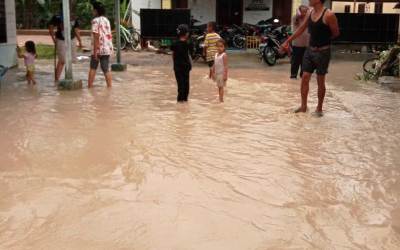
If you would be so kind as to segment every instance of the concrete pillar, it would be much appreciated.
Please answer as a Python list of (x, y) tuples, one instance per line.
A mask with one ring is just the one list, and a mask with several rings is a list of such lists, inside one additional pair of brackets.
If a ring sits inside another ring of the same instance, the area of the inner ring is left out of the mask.
[(71, 31), (70, 10), (70, 5), (69, 0), (64, 0), (62, 1), (63, 11), (64, 32), (64, 34), (66, 51), (65, 52), (65, 80), (72, 80), (73, 78), (72, 65), (72, 43), (70, 33), (71, 35)]
[(116, 32), (117, 48), (117, 52), (116, 57), (117, 61), (116, 63), (111, 65), (112, 71), (125, 71), (127, 67), (127, 65), (121, 63), (121, 38), (120, 21), (121, 17), (120, 12), (120, 2), (119, 0), (115, 0), (115, 20)]
[(64, 0), (62, 1), (63, 9), (63, 15), (64, 33), (65, 45), (66, 49), (65, 53), (65, 79), (59, 82), (58, 87), (59, 89), (64, 90), (68, 90), (81, 89), (82, 87), (82, 82), (81, 80), (75, 81), (73, 80), (72, 57), (72, 51), (71, 30), (70, 9), (70, 5), (69, 0)]

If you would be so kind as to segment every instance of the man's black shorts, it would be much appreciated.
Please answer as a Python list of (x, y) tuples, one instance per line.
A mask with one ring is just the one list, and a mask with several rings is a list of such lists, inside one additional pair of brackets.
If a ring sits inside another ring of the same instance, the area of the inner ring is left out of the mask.
[(91, 57), (90, 66), (91, 69), (96, 70), (97, 70), (99, 63), (100, 63), (101, 68), (104, 74), (106, 74), (109, 70), (109, 62), (110, 56), (108, 55), (99, 55), (97, 61), (94, 57), (94, 56)]
[(327, 75), (331, 57), (331, 52), (330, 48), (323, 50), (318, 51), (314, 51), (310, 48), (307, 48), (303, 58), (303, 63), (302, 68), (304, 72), (313, 73), (316, 71), (317, 75)]
[(214, 65), (214, 61), (208, 61), (207, 63), (210, 68), (212, 68)]

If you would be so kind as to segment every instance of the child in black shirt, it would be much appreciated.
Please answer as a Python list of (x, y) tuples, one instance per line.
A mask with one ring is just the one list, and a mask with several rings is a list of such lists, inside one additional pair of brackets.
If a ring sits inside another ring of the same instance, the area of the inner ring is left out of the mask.
[(177, 81), (178, 89), (178, 93), (177, 102), (187, 102), (188, 100), (189, 91), (190, 87), (189, 82), (189, 77), (190, 71), (192, 67), (191, 63), (190, 54), (191, 50), (188, 42), (189, 34), (189, 30), (187, 25), (179, 25), (177, 30), (179, 39), (173, 44), (171, 48), (173, 52), (173, 57), (175, 76)]

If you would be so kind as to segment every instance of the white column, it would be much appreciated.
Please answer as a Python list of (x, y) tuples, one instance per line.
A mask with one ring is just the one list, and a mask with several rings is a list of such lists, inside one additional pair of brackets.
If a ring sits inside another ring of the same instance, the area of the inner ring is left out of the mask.
[(72, 80), (73, 78), (72, 65), (72, 51), (71, 30), (70, 11), (70, 7), (69, 0), (64, 0), (62, 1), (63, 9), (63, 14), (64, 30), (65, 48), (66, 46), (65, 57), (65, 79), (68, 80)]

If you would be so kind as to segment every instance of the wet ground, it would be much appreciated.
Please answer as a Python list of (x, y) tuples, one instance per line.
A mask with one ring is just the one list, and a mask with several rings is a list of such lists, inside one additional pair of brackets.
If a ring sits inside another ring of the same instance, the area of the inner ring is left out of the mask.
[[(299, 104), (299, 81), (288, 80), (288, 63), (271, 68), (260, 64), (253, 55), (231, 57), (231, 70), (225, 104), (219, 104), (214, 84), (206, 79), (207, 68), (198, 64), (193, 71), (190, 104), (176, 105), (176, 86), (168, 57), (143, 53), (126, 59), (131, 65), (126, 73), (114, 74), (114, 87), (109, 91), (100, 77), (95, 88), (62, 93), (54, 88), (51, 62), (42, 62), (37, 66), (39, 86), (29, 88), (24, 81), (2, 84), (0, 96), (0, 249), (91, 249), (190, 250), (343, 249), (400, 249), (400, 94), (391, 92), (373, 83), (364, 83), (353, 80), (354, 74), (360, 70), (360, 62), (336, 61), (331, 65), (324, 118), (315, 118), (308, 114), (295, 115), (290, 112)], [(87, 62), (76, 65), (76, 78), (86, 78)], [(310, 108), (316, 106), (316, 83), (312, 82)]]

